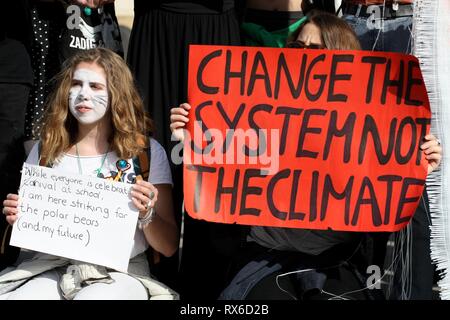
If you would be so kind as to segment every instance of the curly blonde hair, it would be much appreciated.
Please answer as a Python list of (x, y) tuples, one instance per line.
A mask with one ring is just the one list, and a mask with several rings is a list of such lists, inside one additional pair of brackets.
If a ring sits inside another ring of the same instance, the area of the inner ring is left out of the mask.
[(128, 67), (121, 57), (110, 50), (102, 48), (96, 48), (91, 50), (81, 51), (66, 62), (62, 70), (56, 77), (56, 89), (50, 97), (47, 104), (40, 135), (41, 141), (41, 148), (40, 155), (44, 165), (48, 165), (54, 162), (75, 143), (78, 131), (78, 123), (69, 110), (69, 91), (71, 87), (73, 75), (76, 68), (81, 62), (95, 63), (104, 69), (107, 79), (107, 88), (109, 96), (112, 134), (108, 139), (111, 145), (110, 150), (115, 151), (120, 158), (131, 158), (138, 155), (149, 143), (148, 136), (153, 132), (153, 126), (151, 121), (144, 109), (143, 103), (137, 91), (133, 77)]

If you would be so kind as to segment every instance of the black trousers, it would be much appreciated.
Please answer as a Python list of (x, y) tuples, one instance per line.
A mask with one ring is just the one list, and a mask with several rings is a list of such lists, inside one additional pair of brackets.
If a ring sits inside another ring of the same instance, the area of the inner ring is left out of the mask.
[[(25, 156), (23, 145), (24, 127), (25, 111), (27, 104), (30, 87), (24, 84), (18, 84), (0, 83), (0, 199), (1, 203), (0, 207), (3, 208), (3, 201), (8, 193), (16, 193), (20, 184), (20, 172)], [(14, 247), (8, 247), (6, 255), (0, 255), (0, 270), (15, 260), (18, 249)], [(2, 214), (0, 228), (0, 234), (2, 237), (7, 224), (7, 222)]]
[[(394, 300), (404, 299), (417, 300), (431, 300), (433, 297), (432, 291), (434, 276), (434, 266), (432, 263), (430, 253), (430, 230), (431, 218), (429, 214), (429, 204), (426, 190), (424, 190), (420, 203), (410, 223), (411, 233), (411, 237), (410, 258), (406, 254), (408, 249), (406, 244), (403, 245), (401, 254), (398, 258), (404, 261), (410, 259), (409, 263), (410, 277), (410, 287), (406, 289), (409, 292), (403, 292), (404, 284), (401, 276), (404, 271), (404, 267), (401, 263), (398, 268), (394, 271), (394, 282), (391, 295), (387, 298)], [(394, 236), (395, 246), (400, 245), (399, 234)]]
[[(333, 299), (341, 295), (343, 299), (360, 300), (367, 300), (384, 299), (381, 290), (375, 290), (367, 289), (367, 278), (365, 274), (359, 272), (353, 261), (360, 249), (360, 240), (355, 238), (355, 242), (338, 245), (316, 256), (296, 251), (280, 251), (263, 247), (253, 242), (249, 242), (234, 258), (227, 277), (227, 289), (221, 294), (221, 299), (270, 300), (324, 300)], [(294, 271), (315, 269), (311, 274)], [(248, 263), (250, 262), (254, 264), (253, 271)]]

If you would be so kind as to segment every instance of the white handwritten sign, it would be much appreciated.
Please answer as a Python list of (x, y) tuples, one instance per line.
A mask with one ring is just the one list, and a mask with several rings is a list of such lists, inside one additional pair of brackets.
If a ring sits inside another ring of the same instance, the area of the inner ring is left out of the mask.
[(55, 169), (27, 164), (25, 163), (22, 170), (18, 219), (14, 225), (10, 245), (105, 266), (121, 271), (127, 270), (135, 232), (138, 214), (130, 199), (129, 192), (132, 185), (87, 176), (63, 174)]

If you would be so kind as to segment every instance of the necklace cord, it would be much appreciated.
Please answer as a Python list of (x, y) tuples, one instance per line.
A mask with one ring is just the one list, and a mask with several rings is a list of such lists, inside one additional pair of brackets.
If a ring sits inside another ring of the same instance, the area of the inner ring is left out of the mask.
[[(75, 144), (75, 149), (77, 158), (78, 170), (80, 175), (84, 175), (83, 174), (80, 157), (79, 155), (78, 146), (79, 145)], [(110, 150), (110, 146), (108, 146), (107, 152), (104, 154), (100, 167), (97, 169), (95, 171), (98, 177), (100, 174), (106, 159), (107, 155), (108, 154)]]

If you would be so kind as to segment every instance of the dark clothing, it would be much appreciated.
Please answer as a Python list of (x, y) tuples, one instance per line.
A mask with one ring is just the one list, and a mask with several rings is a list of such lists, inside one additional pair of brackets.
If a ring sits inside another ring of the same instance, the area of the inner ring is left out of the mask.
[[(240, 45), (240, 33), (238, 20), (231, 1), (157, 1), (135, 0), (135, 16), (129, 44), (128, 62), (135, 77), (145, 105), (156, 125), (155, 137), (170, 155), (172, 145), (170, 127), (170, 109), (187, 100), (188, 50), (190, 44), (231, 45)], [(177, 267), (176, 258), (163, 259), (162, 263), (167, 263), (166, 267), (159, 269), (165, 274), (160, 274), (160, 280), (179, 291), (183, 298), (208, 299), (216, 299), (224, 285), (225, 267), (232, 253), (220, 251), (220, 248), (228, 249), (235, 240), (234, 229), (240, 229), (236, 226), (224, 225), (193, 220), (186, 212), (184, 222), (183, 249), (179, 274), (181, 279), (179, 284), (174, 283)], [(181, 224), (181, 211), (183, 196), (182, 165), (172, 165), (174, 184), (173, 190), (175, 214)]]
[(123, 57), (124, 55), (120, 31), (115, 13), (114, 4), (107, 4), (102, 7), (102, 10), (92, 10), (88, 16), (80, 5), (80, 24), (78, 28), (68, 28), (65, 24), (70, 22), (73, 13), (69, 11), (59, 15), (63, 18), (64, 25), (61, 34), (58, 36), (59, 44), (58, 50), (60, 63), (61, 65), (68, 59), (80, 51), (98, 47), (105, 47), (113, 51)]
[[(31, 44), (31, 18), (29, 8), (29, 2), (26, 0), (4, 1), (0, 13), (0, 199), (2, 203), (8, 193), (17, 193), (20, 182), (20, 171), (25, 158), (23, 143), (25, 111), (31, 86), (33, 82), (33, 75), (30, 62), (29, 51)], [(6, 232), (7, 223), (3, 214), (0, 220), (0, 270), (14, 262), (19, 253), (19, 248), (8, 246), (11, 229)]]
[(191, 299), (211, 301), (216, 300), (224, 288), (228, 284), (226, 280), (231, 261), (236, 255), (243, 241), (243, 234), (245, 234), (245, 227), (237, 225), (231, 225), (215, 223), (191, 219), (186, 212), (185, 217), (183, 244), (183, 251), (179, 276), (179, 291), (183, 299)]
[(313, 0), (312, 3), (312, 5), (310, 9), (314, 9), (314, 8), (332, 13), (334, 13), (336, 12), (335, 1), (325, 0)]
[(15, 0), (13, 1), (3, 1), (1, 6), (0, 15), (0, 41), (4, 40), (5, 38), (14, 39), (22, 43), (29, 52), (32, 40), (32, 27), (29, 0)]
[(41, 128), (42, 117), (44, 113), (44, 105), (48, 96), (53, 89), (53, 84), (51, 81), (60, 69), (59, 52), (59, 36), (62, 29), (66, 27), (64, 18), (65, 14), (63, 6), (58, 2), (51, 2), (47, 3), (33, 2), (30, 12), (32, 19), (32, 42), (30, 54), (34, 76), (33, 86), (30, 93), (25, 119), (25, 140), (34, 140), (38, 139), (38, 135)]
[(187, 100), (188, 44), (235, 45), (240, 45), (239, 25), (233, 10), (220, 14), (209, 15), (205, 14), (194, 15), (173, 13), (165, 10), (148, 8), (147, 10), (137, 9), (153, 2), (135, 0), (135, 17), (129, 43), (128, 60), (130, 67), (134, 74), (143, 97), (145, 105), (156, 125), (156, 137), (168, 152), (171, 145), (171, 135), (169, 124), (170, 108), (178, 105)]
[[(18, 189), (20, 184), (20, 171), (25, 158), (23, 142), (25, 110), (26, 108), (30, 86), (26, 84), (18, 83), (0, 83), (0, 198), (2, 202), (8, 193), (18, 193)], [(0, 221), (0, 239), (2, 248), (0, 254), (0, 270), (1, 270), (15, 261), (19, 253), (19, 249), (8, 245), (8, 239), (3, 237), (7, 226), (6, 220), (2, 214)], [(25, 65), (28, 60), (22, 61)]]
[(259, 25), (263, 27), (270, 32), (286, 28), (304, 17), (303, 12), (299, 11), (271, 11), (251, 9), (245, 9), (244, 23), (253, 23)]
[(352, 262), (359, 249), (359, 242), (354, 242), (350, 244), (339, 245), (316, 256), (309, 255), (299, 252), (291, 252), (268, 249), (255, 243), (248, 243), (244, 249), (234, 258), (235, 262), (229, 274), (230, 278), (229, 284), (221, 294), (220, 299), (227, 300), (289, 300), (293, 299), (304, 300), (319, 300), (333, 298), (328, 293), (339, 295), (353, 291), (358, 291), (350, 294), (346, 294), (342, 297), (348, 299), (373, 299), (383, 297), (378, 290), (360, 290), (366, 287), (366, 278), (357, 271)]
[(2, 202), (6, 198), (6, 193), (17, 193), (20, 177), (20, 171), (24, 161), (23, 136), (24, 119), (26, 104), (30, 89), (29, 85), (9, 83), (0, 83), (0, 176), (1, 174), (0, 185), (1, 191), (0, 198)]
[(135, 1), (135, 12), (151, 9), (159, 9), (175, 13), (188, 14), (219, 14), (227, 11), (233, 9), (235, 0), (163, 0), (141, 1), (137, 0), (139, 1)]
[(0, 83), (7, 83), (22, 84), (31, 86), (33, 82), (33, 77), (29, 55), (22, 43), (13, 39), (6, 38), (0, 42)]
[(431, 300), (433, 297), (433, 291), (432, 291), (435, 267), (432, 263), (430, 253), (430, 243), (431, 233), (430, 229), (431, 221), (427, 192), (424, 191), (423, 196), (412, 220), (412, 238), (413, 240), (411, 253), (413, 254), (412, 259), (411, 269), (412, 274), (411, 281), (411, 287), (412, 285), (410, 300)]
[(0, 12), (0, 83), (19, 83), (32, 85), (33, 77), (28, 52), (31, 46), (31, 19), (28, 2), (27, 0), (19, 0), (15, 1), (7, 1), (2, 4), (2, 8)]
[(253, 241), (265, 247), (286, 251), (296, 251), (312, 255), (318, 255), (336, 246), (337, 245), (357, 241), (361, 238), (362, 234), (357, 232), (348, 232), (329, 230), (317, 230), (275, 227), (269, 227), (253, 226), (248, 237), (248, 240)]
[[(387, 298), (393, 300), (404, 299), (411, 300), (433, 300), (433, 294), (432, 290), (433, 284), (434, 266), (432, 263), (430, 253), (430, 232), (431, 218), (429, 212), (429, 204), (426, 190), (424, 191), (418, 207), (408, 228), (411, 228), (410, 238), (411, 247), (409, 252), (407, 242), (405, 239), (400, 240), (400, 233), (394, 234), (394, 241), (396, 246), (403, 245), (398, 261), (393, 265), (398, 266), (394, 271), (394, 276), (393, 287), (391, 291), (391, 295)], [(405, 271), (405, 266), (401, 263), (408, 260), (411, 275), (408, 281), (408, 285), (402, 282), (402, 275)], [(396, 252), (400, 251), (397, 248)]]
[(24, 161), (23, 138), (24, 118), (26, 105), (30, 89), (29, 85), (8, 83), (0, 83), (0, 175), (0, 198), (2, 202), (6, 198), (6, 193), (17, 193), (20, 180), (20, 171)]

